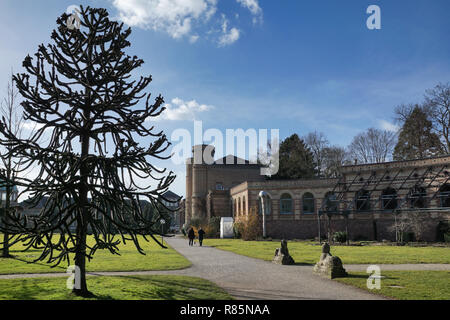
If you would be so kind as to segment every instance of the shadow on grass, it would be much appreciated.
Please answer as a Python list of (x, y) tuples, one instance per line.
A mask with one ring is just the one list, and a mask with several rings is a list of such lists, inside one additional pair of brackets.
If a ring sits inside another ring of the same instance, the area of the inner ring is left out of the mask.
[[(349, 273), (347, 277), (347, 278), (362, 279), (368, 279), (370, 275), (371, 274), (355, 274)], [(380, 279), (385, 280), (397, 280), (400, 278), (391, 276), (386, 276), (380, 275), (383, 277)]]
[(30, 261), (22, 258), (16, 257), (18, 256), (13, 256), (12, 259), (23, 262), (27, 264), (32, 264), (44, 266), (48, 267), (50, 269), (56, 269), (58, 268), (66, 271), (67, 267), (63, 267), (58, 265), (59, 266), (52, 266), (46, 263), (40, 262), (36, 262)]
[[(164, 276), (158, 276), (158, 278), (150, 278), (143, 276), (126, 276), (127, 279), (133, 279), (141, 282), (145, 282), (148, 284), (153, 286), (152, 290), (141, 291), (137, 296), (135, 292), (130, 290), (129, 293), (137, 299), (164, 300), (181, 300), (204, 299), (214, 299), (209, 294), (220, 290), (212, 287), (210, 283), (206, 282), (199, 282), (194, 279), (187, 279), (181, 276), (178, 280), (175, 276), (166, 277)], [(196, 297), (192, 292), (198, 291), (200, 297)]]
[(77, 295), (72, 292), (67, 293), (67, 297), (71, 300), (85, 299), (96, 300), (117, 300), (110, 295), (104, 294), (98, 295), (91, 291), (90, 292), (89, 296), (85, 297), (82, 297)]
[(367, 279), (369, 276), (369, 274), (365, 275), (357, 274), (347, 274), (349, 275), (345, 278), (354, 278)]

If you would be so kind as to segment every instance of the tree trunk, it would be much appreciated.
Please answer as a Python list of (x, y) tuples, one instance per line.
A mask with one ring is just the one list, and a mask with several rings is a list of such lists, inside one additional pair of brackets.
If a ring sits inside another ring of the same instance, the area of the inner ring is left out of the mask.
[(331, 221), (331, 217), (329, 214), (328, 219), (328, 243), (332, 243), (332, 234)]
[[(11, 204), (12, 186), (10, 185), (11, 175), (12, 177), (11, 170), (11, 156), (10, 158), (9, 156), (6, 170), (7, 172), (6, 193), (6, 198), (4, 207), (5, 211), (11, 209), (10, 208)], [(9, 233), (5, 231), (4, 236), (2, 252), (2, 257), (4, 258), (8, 258), (12, 257), (9, 252)], [(5, 216), (3, 218), (3, 222), (5, 225), (5, 230), (7, 227), (7, 213), (5, 212)]]
[(351, 244), (349, 242), (349, 237), (350, 239), (349, 235), (348, 220), (348, 216), (345, 217), (346, 225), (346, 243), (347, 245)]
[(86, 238), (87, 230), (85, 222), (84, 211), (83, 213), (83, 217), (77, 220), (77, 228), (76, 232), (78, 240), (75, 255), (75, 264), (77, 268), (75, 270), (75, 284), (73, 289), (73, 293), (78, 296), (87, 297), (93, 295), (87, 290), (86, 275), (86, 269), (85, 265), (86, 259)]
[[(75, 263), (78, 268), (79, 276), (79, 283), (75, 282), (76, 285), (73, 289), (73, 293), (79, 296), (86, 297), (93, 296), (88, 290), (86, 280), (86, 251), (87, 229), (90, 214), (88, 206), (88, 189), (87, 185), (88, 181), (89, 169), (88, 164), (85, 164), (89, 154), (89, 145), (90, 139), (87, 134), (83, 134), (81, 144), (81, 154), (80, 177), (80, 182), (79, 195), (81, 212), (77, 213), (77, 225), (76, 232), (78, 241), (75, 256)], [(85, 126), (87, 133), (90, 129), (87, 123), (90, 117), (90, 112), (87, 106), (84, 111)]]
[(8, 258), (12, 257), (9, 252), (9, 234), (6, 232), (5, 231), (3, 238), (2, 259), (3, 258)]

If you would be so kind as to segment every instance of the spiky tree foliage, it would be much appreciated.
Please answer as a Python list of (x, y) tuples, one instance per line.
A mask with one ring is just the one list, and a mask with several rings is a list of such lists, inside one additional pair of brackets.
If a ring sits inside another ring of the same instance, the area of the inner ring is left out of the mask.
[[(143, 64), (143, 60), (125, 54), (124, 49), (131, 45), (128, 39), (132, 29), (124, 29), (122, 24), (109, 20), (107, 10), (80, 7), (80, 29), (72, 28), (67, 24), (68, 14), (63, 14), (57, 21), (58, 28), (52, 32), (53, 42), (46, 46), (40, 45), (34, 57), (27, 56), (22, 64), (26, 71), (13, 77), (23, 98), (24, 118), (37, 123), (39, 128), (30, 139), (20, 139), (0, 122), (1, 143), (22, 158), (25, 168), (35, 165), (39, 170), (36, 178), (22, 177), (17, 184), (24, 187), (31, 195), (30, 204), (35, 205), (43, 201), (45, 205), (38, 216), (33, 218), (10, 213), (8, 231), (15, 236), (13, 243), (24, 242), (27, 248), (42, 248), (42, 253), (36, 260), (45, 260), (56, 265), (63, 261), (69, 262), (73, 254), (75, 264), (80, 270), (80, 286), (74, 288), (74, 293), (82, 296), (90, 294), (86, 286), (85, 269), (86, 258), (91, 259), (97, 249), (105, 249), (117, 254), (120, 241), (132, 241), (139, 252), (144, 253), (138, 241), (138, 235), (148, 235), (158, 242), (155, 235), (160, 233), (155, 227), (155, 219), (148, 219), (141, 207), (141, 200), (146, 199), (156, 208), (175, 176), (153, 166), (150, 162), (154, 158), (167, 159), (166, 150), (170, 144), (164, 134), (148, 126), (148, 120), (159, 115), (163, 110), (163, 98), (159, 95), (152, 104), (148, 95), (144, 91), (151, 81), (151, 76), (133, 79), (131, 72)], [(90, 247), (86, 241), (88, 230), (93, 236), (96, 242)], [(50, 136), (45, 144), (36, 142), (48, 132)], [(139, 137), (149, 143), (146, 147), (140, 146), (135, 139)], [(110, 233), (111, 226), (119, 233), (118, 237)], [(138, 180), (144, 180), (147, 185), (142, 187)], [(145, 101), (145, 106), (138, 108), (138, 103)]]

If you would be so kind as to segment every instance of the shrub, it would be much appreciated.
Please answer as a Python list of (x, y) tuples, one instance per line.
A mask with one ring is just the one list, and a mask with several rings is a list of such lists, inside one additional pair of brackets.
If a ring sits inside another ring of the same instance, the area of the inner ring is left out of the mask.
[(257, 240), (262, 234), (261, 225), (259, 217), (256, 207), (252, 207), (250, 211), (246, 218), (244, 219), (243, 223), (243, 227), (241, 232), (243, 240), (248, 241), (253, 240)]
[(444, 241), (448, 243), (450, 243), (450, 233), (445, 233), (444, 236)]
[(190, 221), (188, 228), (189, 230), (189, 227), (193, 227), (197, 229), (201, 226), (205, 224), (203, 220), (204, 219), (196, 218), (192, 218)]
[[(210, 221), (207, 227), (209, 231), (209, 235), (207, 231), (207, 236), (210, 237), (219, 237), (220, 233), (220, 225), (221, 217), (212, 217), (211, 216)], [(205, 231), (206, 233), (206, 229), (204, 227)]]
[(369, 238), (367, 236), (363, 235), (358, 235), (354, 237), (354, 240), (357, 241), (369, 241)]
[(333, 236), (333, 241), (341, 243), (345, 243), (347, 240), (347, 233), (343, 231), (337, 231), (339, 232), (335, 232)]
[(446, 234), (448, 240), (449, 234), (450, 236), (450, 223), (446, 221), (440, 221), (437, 226), (437, 239), (435, 239), (439, 242), (448, 242), (450, 241), (446, 240)]
[(402, 238), (404, 242), (414, 242), (415, 240), (415, 234), (412, 232), (403, 232), (403, 234)]
[(234, 222), (233, 227), (234, 238), (236, 238), (238, 239), (242, 237), (243, 226), (243, 222), (239, 221), (235, 221), (237, 222)]
[(210, 224), (207, 225), (203, 227), (202, 228), (205, 233), (205, 237), (209, 238), (213, 238), (217, 237), (217, 232), (214, 227)]

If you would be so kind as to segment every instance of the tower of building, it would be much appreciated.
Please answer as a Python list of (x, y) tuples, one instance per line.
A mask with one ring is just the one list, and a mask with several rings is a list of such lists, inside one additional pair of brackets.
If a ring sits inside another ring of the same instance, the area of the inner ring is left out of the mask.
[(196, 145), (192, 147), (192, 151), (193, 157), (187, 159), (186, 166), (186, 207), (185, 222), (188, 224), (192, 218), (198, 219), (202, 219), (206, 218), (206, 205), (205, 201), (208, 190), (208, 165), (213, 164), (215, 151), (215, 146), (203, 144), (201, 145)]

